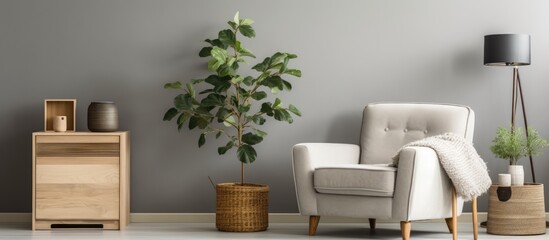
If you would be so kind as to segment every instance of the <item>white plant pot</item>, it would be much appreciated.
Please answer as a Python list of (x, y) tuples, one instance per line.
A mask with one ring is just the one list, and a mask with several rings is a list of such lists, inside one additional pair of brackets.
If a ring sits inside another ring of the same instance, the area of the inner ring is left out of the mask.
[(508, 171), (511, 176), (511, 184), (514, 186), (523, 186), (524, 184), (524, 170), (522, 165), (509, 165)]

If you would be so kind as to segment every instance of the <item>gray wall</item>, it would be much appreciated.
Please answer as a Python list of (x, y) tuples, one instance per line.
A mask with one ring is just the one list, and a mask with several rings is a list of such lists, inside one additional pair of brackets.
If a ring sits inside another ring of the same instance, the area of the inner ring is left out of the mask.
[[(40, 1), (4, 0), (0, 2), (0, 212), (29, 212), (31, 208), (31, 132), (43, 129), (43, 100), (47, 98), (78, 98), (77, 129), (86, 131), (86, 108), (92, 100), (114, 100), (119, 108), (122, 128), (132, 132), (131, 212), (213, 212), (215, 194), (206, 176), (211, 176), (216, 182), (235, 181), (239, 178), (239, 164), (233, 155), (217, 156), (216, 149), (221, 142), (210, 141), (202, 150), (196, 147), (198, 133), (186, 131), (178, 134), (174, 123), (161, 121), (176, 92), (162, 89), (163, 83), (206, 76), (204, 59), (198, 58), (197, 53), (204, 44), (202, 40), (216, 35), (238, 9), (243, 17), (256, 19), (257, 38), (243, 42), (261, 58), (280, 50), (299, 54), (295, 66), (303, 70), (303, 78), (295, 82), (293, 92), (282, 96), (285, 101), (299, 106), (304, 114), (291, 125), (271, 121), (263, 129), (271, 134), (258, 148), (259, 158), (253, 165), (246, 167), (248, 181), (269, 184), (271, 188), (270, 212), (297, 212), (291, 165), (291, 147), (298, 142), (332, 142), (357, 143), (362, 109), (367, 103), (385, 101), (412, 101), (445, 102), (469, 105), (476, 111), (475, 147), (487, 162), (493, 179), (507, 169), (507, 164), (490, 153), (489, 146), (497, 126), (506, 126), (510, 120), (511, 68), (482, 66), (483, 35), (494, 33), (527, 33), (532, 35), (532, 65), (521, 68), (530, 125), (537, 127), (543, 137), (549, 138), (549, 129), (547, 109), (549, 82), (549, 14), (549, 1), (472, 0), (462, 1), (420, 0), (332, 1), (263, 1), (241, 0), (237, 1), (101, 0), (91, 1), (55, 0)], [(535, 158), (539, 182), (548, 182), (549, 154)], [(486, 211), (487, 201), (484, 196), (480, 201), (480, 211)]]

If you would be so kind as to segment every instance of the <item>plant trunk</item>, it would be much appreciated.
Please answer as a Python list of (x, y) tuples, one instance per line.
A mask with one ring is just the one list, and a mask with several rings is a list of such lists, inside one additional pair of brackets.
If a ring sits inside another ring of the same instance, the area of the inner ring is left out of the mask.
[(241, 186), (244, 186), (244, 164), (245, 163), (241, 162)]

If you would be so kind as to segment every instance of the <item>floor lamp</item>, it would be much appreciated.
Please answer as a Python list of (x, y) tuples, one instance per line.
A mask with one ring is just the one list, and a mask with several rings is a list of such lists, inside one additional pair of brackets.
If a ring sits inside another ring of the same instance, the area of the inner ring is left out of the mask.
[[(484, 65), (489, 66), (513, 66), (512, 100), (512, 112), (511, 125), (514, 130), (515, 126), (515, 119), (518, 99), (520, 98), (521, 107), (523, 115), (526, 135), (528, 139), (528, 126), (522, 88), (519, 73), (519, 66), (530, 65), (530, 54), (531, 50), (530, 43), (530, 35), (522, 34), (495, 34), (493, 35), (486, 35), (484, 38)], [(529, 154), (532, 178), (534, 183), (536, 182), (532, 156)]]

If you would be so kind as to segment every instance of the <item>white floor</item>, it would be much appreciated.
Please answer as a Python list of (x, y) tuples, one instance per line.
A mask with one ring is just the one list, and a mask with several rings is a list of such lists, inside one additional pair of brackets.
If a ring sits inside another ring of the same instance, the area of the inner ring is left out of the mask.
[[(379, 224), (375, 233), (371, 233), (366, 224), (325, 224), (321, 222), (315, 237), (308, 237), (308, 224), (290, 224), (270, 223), (268, 231), (252, 233), (238, 233), (218, 232), (213, 224), (183, 223), (132, 223), (125, 231), (77, 230), (31, 231), (29, 224), (0, 224), (0, 239), (4, 240), (37, 239), (69, 239), (73, 240), (88, 239), (141, 239), (167, 240), (194, 239), (376, 239), (399, 240), (401, 237), (398, 224)], [(412, 228), (411, 240), (438, 239), (452, 239), (444, 223), (413, 223)], [(524, 239), (529, 240), (548, 239), (549, 234), (533, 236), (507, 236), (487, 235), (485, 229), (479, 228), (479, 239)], [(473, 239), (472, 227), (460, 222), (458, 239)]]

